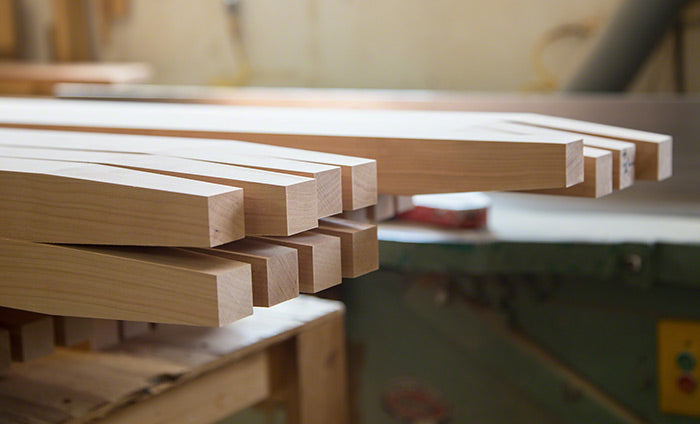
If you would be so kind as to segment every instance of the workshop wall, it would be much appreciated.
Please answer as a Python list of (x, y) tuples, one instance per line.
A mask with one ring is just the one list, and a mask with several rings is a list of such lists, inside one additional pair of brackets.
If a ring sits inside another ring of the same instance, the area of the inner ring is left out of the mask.
[[(519, 1), (409, 0), (239, 0), (233, 8), (227, 8), (221, 0), (171, 0), (167, 2), (132, 0), (129, 17), (113, 25), (101, 53), (102, 60), (143, 61), (154, 64), (157, 83), (383, 88), (459, 89), (485, 91), (546, 91), (556, 89), (573, 71), (585, 56), (622, 0), (592, 0), (584, 1), (538, 0)], [(632, 86), (634, 91), (668, 91), (673, 89), (672, 44), (669, 37)], [(689, 12), (686, 34), (686, 78), (688, 91), (700, 91), (700, 57), (692, 52), (700, 51), (699, 7)]]

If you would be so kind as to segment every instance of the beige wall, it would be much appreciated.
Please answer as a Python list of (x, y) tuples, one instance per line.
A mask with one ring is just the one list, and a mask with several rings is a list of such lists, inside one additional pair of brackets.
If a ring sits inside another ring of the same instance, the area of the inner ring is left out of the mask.
[[(220, 0), (132, 0), (132, 9), (126, 21), (116, 23), (102, 53), (103, 60), (152, 62), (156, 71), (156, 82), (188, 84), (240, 84), (323, 87), (418, 88), (514, 91), (552, 88), (571, 73), (582, 59), (621, 0), (286, 0), (240, 0), (239, 22), (242, 32), (244, 55), (232, 38), (225, 8)], [(636, 91), (671, 90), (670, 43), (666, 45), (645, 68), (643, 75), (634, 85)], [(539, 56), (545, 69), (551, 72), (552, 79), (534, 69), (532, 57), (545, 36), (564, 23), (590, 29), (586, 37), (566, 36), (548, 43)], [(699, 62), (700, 32), (695, 28), (688, 31), (689, 89), (700, 90)]]

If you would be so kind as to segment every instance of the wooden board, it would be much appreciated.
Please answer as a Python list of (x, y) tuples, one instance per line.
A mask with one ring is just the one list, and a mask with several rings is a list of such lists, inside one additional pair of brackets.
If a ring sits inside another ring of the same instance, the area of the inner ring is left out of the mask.
[[(217, 207), (234, 207), (233, 212), (237, 212), (235, 224), (241, 224), (241, 205), (245, 216), (245, 234), (278, 235), (290, 235), (315, 227), (318, 216), (316, 183), (314, 179), (220, 164), (172, 157), (138, 154), (29, 148), (0, 147), (0, 157), (15, 157), (95, 163), (166, 175), (228, 186), (234, 191), (238, 188), (243, 189), (242, 194), (245, 201), (234, 205)], [(234, 238), (227, 239), (224, 243), (242, 238), (243, 232), (238, 226)], [(156, 206), (160, 207), (161, 202), (157, 202)], [(186, 243), (179, 246), (191, 246)]]
[(396, 214), (395, 203), (394, 196), (390, 195), (379, 195), (378, 198), (377, 204), (372, 206), (368, 207), (367, 214), (368, 219), (373, 222), (378, 222), (387, 220), (393, 218)]
[(146, 114), (142, 105), (116, 102), (93, 102), (89, 101), (10, 99), (0, 103), (0, 121), (3, 126), (55, 129), (234, 139), (376, 159), (379, 191), (388, 194), (406, 194), (483, 190), (517, 190), (566, 187), (580, 182), (583, 177), (582, 143), (577, 137), (563, 142), (529, 137), (510, 137), (506, 139), (464, 131), (469, 122), (482, 119), (479, 114), (457, 113), (453, 115), (431, 112), (405, 111), (350, 111), (260, 108), (201, 105), (150, 104)]
[[(611, 151), (613, 158), (613, 189), (620, 190), (629, 187), (634, 183), (635, 149), (635, 144), (607, 138), (583, 134), (581, 135), (584, 146)], [(573, 133), (535, 126), (506, 122), (491, 125), (492, 128), (524, 134), (542, 134), (560, 136), (569, 136)]]
[(0, 234), (7, 237), (43, 242), (126, 245), (197, 246), (215, 246), (243, 237), (243, 190), (232, 187), (100, 165), (8, 158), (0, 158)]
[(0, 267), (4, 272), (4, 278), (0, 280), (0, 306), (29, 310), (45, 314), (210, 326), (219, 326), (252, 314), (252, 296), (250, 266), (243, 263), (170, 248), (153, 248), (50, 245), (0, 238)]
[(116, 345), (121, 341), (120, 334), (119, 321), (110, 319), (92, 319), (92, 324), (93, 330), (90, 338), (89, 343), (91, 349), (98, 350), (110, 348)]
[(298, 258), (299, 280), (299, 290), (303, 293), (316, 293), (338, 284), (342, 282), (340, 237), (332, 236), (310, 232), (305, 232), (294, 236), (286, 237), (264, 237), (260, 239), (266, 242), (297, 249)]
[[(263, 388), (273, 390), (272, 383), (281, 380), (290, 382), (299, 393), (315, 394), (316, 409), (298, 408), (300, 400), (287, 397), (290, 422), (317, 422), (314, 417), (323, 418), (325, 422), (342, 424), (347, 417), (347, 403), (325, 403), (337, 399), (338, 393), (345, 393), (346, 371), (344, 357), (342, 303), (303, 296), (272, 308), (256, 309), (256, 315), (218, 329), (189, 326), (163, 325), (147, 335), (121, 343), (107, 351), (89, 351), (59, 348), (55, 354), (27, 363), (16, 363), (0, 378), (0, 398), (13, 400), (3, 404), (2, 417), (11, 422), (41, 422), (47, 424), (125, 422), (154, 422), (153, 417), (160, 417), (165, 422), (209, 423), (261, 400), (269, 394)], [(297, 350), (314, 349), (314, 345), (321, 349), (310, 357), (327, 359), (317, 370), (309, 360), (297, 371)], [(265, 356), (278, 347), (289, 361), (291, 367), (279, 368), (271, 359), (259, 360), (261, 354)], [(236, 364), (245, 370), (253, 361), (259, 371), (264, 366), (265, 372), (241, 372), (234, 378)], [(300, 348), (296, 350), (296, 340), (302, 334), (306, 334)], [(237, 388), (248, 390), (246, 394), (240, 393)]]
[(576, 133), (585, 134), (630, 142), (635, 144), (636, 148), (635, 157), (635, 177), (642, 180), (662, 180), (668, 178), (672, 175), (672, 137), (667, 135), (575, 120), (536, 114), (522, 114), (514, 116), (510, 119), (517, 122)]
[(15, 57), (18, 53), (18, 35), (17, 31), (18, 27), (16, 19), (16, 0), (0, 0), (0, 57)]
[(249, 239), (239, 241), (221, 246), (215, 249), (199, 249), (195, 251), (247, 263), (252, 267), (253, 293), (253, 305), (268, 307), (299, 296), (298, 259), (296, 250), (284, 247)]
[(53, 320), (51, 316), (44, 315), (20, 310), (5, 308), (0, 308), (0, 328), (6, 329), (10, 334), (11, 357), (13, 361), (24, 362), (32, 360), (52, 353), (54, 349), (54, 339)]
[[(346, 211), (376, 204), (377, 190), (376, 160), (304, 150), (242, 142), (237, 141), (178, 137), (165, 137), (113, 134), (104, 133), (98, 137), (91, 133), (66, 131), (16, 130), (7, 129), (0, 130), (0, 144), (10, 146), (55, 148), (136, 153), (147, 153), (186, 157), (187, 152), (195, 152), (193, 159), (198, 159), (203, 156), (212, 157), (206, 152), (216, 152), (215, 156), (225, 163), (232, 161), (244, 162), (238, 158), (242, 155), (271, 158), (265, 165), (277, 171), (300, 175), (311, 173), (321, 176), (327, 176), (322, 171), (328, 169), (317, 165), (337, 167), (341, 169), (342, 206)], [(322, 178), (321, 187), (326, 189), (326, 184), (333, 184)], [(318, 190), (325, 194), (327, 190)], [(306, 166), (298, 162), (306, 162)], [(259, 164), (253, 167), (260, 168)]]
[(10, 340), (9, 331), (3, 328), (0, 328), (0, 372), (8, 367), (9, 367), (11, 361), (10, 344)]
[(71, 346), (90, 341), (93, 333), (93, 320), (88, 318), (84, 318), (65, 316), (53, 316), (54, 338), (56, 345), (63, 346)]
[(222, 146), (218, 144), (217, 148), (211, 150), (200, 147), (182, 149), (178, 150), (157, 152), (165, 156), (171, 156), (208, 161), (296, 175), (316, 179), (318, 199), (318, 217), (320, 218), (341, 213), (343, 208), (343, 202), (341, 183), (341, 167), (278, 158), (268, 156), (245, 154), (245, 149), (231, 146)]
[(130, 339), (147, 333), (151, 330), (149, 322), (137, 321), (119, 321), (119, 340), (125, 340)]
[(378, 251), (377, 228), (375, 225), (360, 223), (340, 218), (325, 218), (319, 221), (319, 228), (312, 231), (339, 237), (341, 241), (342, 277), (346, 278), (354, 278), (378, 269), (379, 265), (378, 256)]
[(530, 193), (584, 197), (598, 198), (612, 193), (613, 189), (613, 154), (605, 150), (588, 147), (584, 147), (584, 182), (567, 188), (542, 190), (536, 191), (529, 191)]
[(143, 81), (149, 78), (152, 74), (151, 69), (148, 65), (139, 63), (109, 63), (105, 62), (95, 63), (48, 63), (14, 62), (2, 61), (0, 65), (0, 82), (56, 83), (61, 82), (92, 82), (108, 84)]

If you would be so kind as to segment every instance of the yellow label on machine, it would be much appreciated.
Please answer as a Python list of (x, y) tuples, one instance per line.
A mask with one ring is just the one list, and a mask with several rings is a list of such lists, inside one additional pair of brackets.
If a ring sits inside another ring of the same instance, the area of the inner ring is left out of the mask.
[(659, 407), (662, 412), (700, 416), (700, 389), (699, 385), (700, 373), (700, 321), (660, 320), (657, 327), (658, 345), (657, 349), (658, 353)]

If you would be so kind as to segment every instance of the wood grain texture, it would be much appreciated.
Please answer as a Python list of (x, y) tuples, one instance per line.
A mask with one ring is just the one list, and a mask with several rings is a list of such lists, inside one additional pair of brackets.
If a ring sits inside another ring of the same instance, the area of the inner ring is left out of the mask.
[(10, 336), (11, 355), (12, 361), (24, 362), (32, 360), (52, 353), (54, 349), (54, 339), (53, 320), (51, 316), (20, 310), (5, 308), (0, 308), (0, 327), (8, 331)]
[[(256, 308), (255, 315), (218, 329), (176, 325), (159, 325), (158, 329), (141, 337), (120, 343), (107, 351), (92, 351), (58, 348), (54, 354), (26, 363), (16, 363), (0, 378), (0, 399), (13, 399), (2, 405), (3, 417), (20, 418), (25, 422), (39, 422), (47, 424), (84, 423), (100, 423), (115, 417), (129, 417), (131, 412), (138, 413), (130, 422), (152, 422), (150, 418), (161, 416), (169, 422), (171, 411), (162, 411), (166, 404), (192, 423), (205, 424), (219, 418), (209, 414), (229, 414), (248, 405), (240, 402), (248, 395), (238, 395), (238, 388), (247, 389), (259, 394), (256, 388), (278, 379), (272, 372), (287, 372), (296, 380), (296, 351), (290, 350), (291, 366), (283, 370), (273, 370), (272, 362), (268, 360), (268, 374), (247, 373), (234, 380), (216, 378), (229, 374), (228, 370), (260, 354), (266, 355), (276, 346), (295, 345), (299, 333), (324, 328), (323, 323), (342, 317), (343, 306), (338, 302), (302, 296), (271, 308)], [(324, 366), (322, 372), (327, 378), (306, 380), (317, 392), (325, 390), (334, 394), (341, 386), (331, 378), (334, 374), (326, 370), (342, 362), (329, 356), (329, 366)], [(332, 339), (342, 341), (344, 337), (341, 325)], [(317, 398), (321, 402), (334, 399), (333, 395)], [(322, 411), (332, 407), (317, 403), (317, 408)], [(323, 353), (337, 348), (323, 345)]]
[(0, 267), (6, 274), (0, 282), (0, 305), (48, 314), (111, 319), (218, 326), (229, 323), (252, 313), (252, 296), (250, 266), (243, 263), (170, 248), (154, 248), (50, 245), (0, 238)]
[(220, 246), (215, 249), (196, 249), (197, 252), (209, 254), (250, 264), (252, 269), (253, 299), (254, 306), (261, 306), (268, 307), (299, 296), (298, 258), (296, 250), (285, 247), (250, 239), (245, 239), (235, 242)]
[(341, 182), (341, 167), (308, 162), (245, 153), (245, 148), (219, 145), (215, 149), (190, 148), (171, 151), (157, 152), (162, 155), (201, 160), (283, 173), (316, 179), (318, 197), (318, 217), (320, 218), (341, 213), (343, 208), (343, 200)]
[[(620, 190), (629, 187), (634, 183), (635, 169), (635, 153), (636, 149), (634, 144), (613, 139), (595, 136), (587, 134), (581, 134), (582, 140), (585, 147), (589, 147), (606, 150), (611, 152), (613, 156), (613, 189)], [(504, 122), (503, 123), (493, 124), (493, 128), (524, 134), (534, 135), (538, 134), (560, 136), (572, 136), (574, 133), (518, 123)]]
[(265, 399), (269, 393), (267, 355), (263, 352), (258, 353), (221, 367), (216, 373), (210, 373), (199, 376), (186, 385), (176, 386), (151, 399), (138, 403), (132, 407), (122, 409), (99, 422), (103, 424), (122, 424), (141, 423), (164, 424), (203, 424), (216, 422), (230, 415)]
[(303, 293), (316, 293), (341, 283), (342, 279), (340, 238), (338, 237), (310, 232), (305, 232), (289, 237), (264, 237), (260, 239), (266, 242), (296, 249), (298, 257), (299, 281), (299, 291)]
[(574, 186), (565, 188), (529, 191), (529, 193), (556, 195), (597, 198), (613, 193), (613, 154), (609, 151), (588, 147), (584, 147), (584, 181)]
[(42, 242), (67, 243), (180, 246), (215, 246), (243, 237), (243, 190), (226, 186), (100, 165), (8, 158), (0, 158), (0, 234), (9, 237)]
[(88, 318), (84, 318), (65, 316), (53, 316), (54, 336), (55, 344), (59, 346), (72, 346), (89, 341), (93, 333), (93, 320)]
[(10, 346), (10, 340), (9, 331), (3, 328), (0, 328), (0, 371), (2, 371), (10, 366), (11, 359)]
[(510, 119), (518, 122), (571, 132), (609, 138), (634, 143), (636, 147), (635, 158), (635, 177), (642, 180), (652, 180), (656, 181), (668, 178), (672, 175), (672, 136), (588, 122), (536, 114), (515, 115)]
[(297, 339), (297, 353), (299, 413), (297, 422), (307, 424), (323, 424), (328, 423), (347, 424), (350, 420), (346, 353), (344, 333), (344, 317), (340, 315), (335, 318), (326, 322), (311, 330), (300, 333)]
[[(243, 189), (242, 196), (245, 201), (235, 205), (233, 212), (240, 213), (242, 205), (245, 216), (245, 233), (252, 234), (290, 235), (315, 227), (318, 216), (317, 209), (317, 191), (315, 179), (220, 164), (173, 157), (140, 154), (29, 148), (0, 147), (0, 156), (16, 158), (71, 161), (106, 165), (153, 173), (228, 186), (234, 191), (239, 188)], [(239, 227), (234, 238), (224, 241), (226, 242), (242, 238), (243, 234)], [(239, 224), (242, 217), (236, 216), (234, 223)]]
[(339, 237), (341, 242), (342, 276), (345, 278), (354, 278), (378, 269), (379, 265), (378, 254), (378, 250), (377, 227), (374, 225), (361, 223), (339, 218), (332, 217), (319, 220), (319, 227), (312, 231), (320, 233)]
[[(351, 111), (257, 108), (199, 105), (151, 104), (145, 114), (141, 105), (115, 102), (63, 101), (41, 101), (11, 99), (2, 101), (0, 120), (4, 126), (108, 132), (125, 132), (146, 134), (233, 139), (377, 159), (379, 192), (390, 194), (407, 194), (480, 190), (515, 190), (566, 187), (580, 182), (583, 176), (582, 144), (578, 138), (564, 142), (520, 137), (502, 139), (470, 133), (464, 129), (467, 122), (479, 119), (478, 114), (458, 113), (449, 116), (433, 112), (403, 111)], [(38, 105), (44, 113), (38, 116)], [(90, 114), (80, 112), (90, 109)]]
[[(112, 134), (104, 132), (98, 137), (92, 133), (69, 131), (18, 130), (5, 128), (1, 131), (0, 144), (11, 146), (56, 148), (134, 153), (148, 153), (175, 156), (185, 156), (178, 151), (200, 151), (199, 155), (211, 156), (207, 152), (216, 152), (215, 156), (227, 163), (243, 155), (270, 158), (265, 165), (272, 164), (280, 171), (297, 174), (301, 172), (327, 176), (320, 171), (328, 169), (319, 165), (339, 167), (341, 171), (342, 206), (345, 211), (376, 204), (377, 190), (376, 161), (368, 159), (303, 150), (236, 141), (179, 137), (165, 137), (119, 134), (118, 131), (130, 132), (126, 130), (114, 130)], [(300, 162), (308, 163), (304, 167)], [(293, 164), (281, 160), (294, 162)]]

